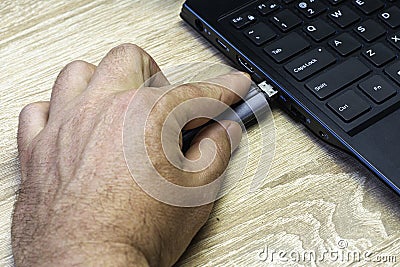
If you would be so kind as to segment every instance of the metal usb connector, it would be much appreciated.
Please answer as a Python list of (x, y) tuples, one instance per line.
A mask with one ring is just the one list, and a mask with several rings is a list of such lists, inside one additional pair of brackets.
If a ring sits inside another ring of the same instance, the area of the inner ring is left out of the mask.
[(263, 93), (265, 93), (268, 98), (271, 99), (277, 95), (278, 93), (278, 91), (276, 90), (269, 84), (265, 81), (264, 81), (258, 84), (259, 89), (260, 88)]

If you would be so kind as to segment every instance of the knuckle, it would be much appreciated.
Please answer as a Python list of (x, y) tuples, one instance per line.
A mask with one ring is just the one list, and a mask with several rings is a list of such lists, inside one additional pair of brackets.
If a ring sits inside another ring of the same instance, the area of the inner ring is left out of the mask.
[(118, 45), (118, 46), (113, 48), (110, 52), (112, 55), (119, 56), (141, 56), (147, 53), (140, 47), (137, 45), (129, 43), (123, 43), (125, 44)]
[[(188, 83), (181, 86), (172, 91), (173, 92), (179, 96), (184, 96), (184, 98), (197, 98), (202, 96), (201, 92), (202, 90), (201, 86), (200, 86), (197, 84), (192, 83)], [(183, 90), (183, 95), (182, 93)]]
[(190, 83), (183, 85), (184, 89), (189, 92), (197, 93), (201, 90), (198, 84), (193, 83)]
[(88, 63), (84, 61), (80, 60), (75, 60), (66, 65), (66, 68), (74, 69), (77, 68), (83, 68), (87, 67)]
[(67, 64), (60, 73), (60, 75), (64, 73), (68, 73), (67, 74), (74, 72), (72, 73), (80, 73), (83, 71), (91, 71), (92, 69), (92, 65), (82, 60), (76, 60)]
[(217, 83), (211, 82), (205, 82), (203, 85), (206, 91), (207, 90), (209, 92), (210, 96), (211, 97), (219, 101), (220, 102), (225, 102), (227, 96), (226, 91), (224, 87)]
[(198, 83), (191, 83), (183, 85), (176, 93), (181, 96), (183, 90), (184, 94), (183, 95), (187, 98), (198, 98), (202, 97), (211, 98), (215, 99), (221, 102), (222, 101), (227, 98), (227, 96), (224, 89), (218, 86), (213, 85), (206, 82), (202, 82)]
[(215, 95), (216, 95), (215, 98), (216, 99), (221, 102), (224, 102), (224, 100), (226, 97), (225, 90), (222, 88), (218, 86), (219, 87), (215, 87), (218, 89), (214, 91)]
[(155, 62), (151, 56), (143, 49), (139, 46), (135, 44), (128, 43), (124, 43), (114, 48), (110, 51), (111, 54), (117, 58), (139, 58), (138, 62), (140, 62), (144, 67), (149, 68), (153, 66)]
[(64, 87), (68, 87), (68, 83), (71, 81), (78, 80), (82, 77), (86, 77), (91, 75), (94, 71), (94, 66), (89, 63), (82, 60), (76, 60), (67, 64), (60, 72), (53, 86), (53, 94), (58, 94), (58, 91)]
[(20, 119), (24, 119), (29, 116), (33, 113), (34, 113), (40, 109), (40, 106), (41, 102), (34, 102), (36, 103), (31, 103), (25, 106), (21, 111), (19, 117)]

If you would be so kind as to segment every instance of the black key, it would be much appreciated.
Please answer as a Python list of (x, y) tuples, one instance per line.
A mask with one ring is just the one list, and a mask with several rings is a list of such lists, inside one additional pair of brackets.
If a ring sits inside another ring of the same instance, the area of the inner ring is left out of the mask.
[(388, 25), (392, 28), (396, 28), (396, 27), (400, 26), (400, 8), (396, 7), (398, 6), (393, 6), (388, 9), (385, 10), (379, 14), (380, 19), (382, 20)]
[(380, 67), (384, 65), (396, 57), (396, 55), (393, 51), (383, 44), (382, 43), (378, 43), (366, 49), (362, 54), (375, 65), (378, 67)]
[(357, 41), (354, 37), (347, 33), (343, 33), (334, 39), (330, 41), (329, 42), (330, 46), (336, 50), (337, 52), (343, 56), (346, 56), (355, 51), (361, 48), (361, 43)]
[(261, 45), (272, 39), (276, 36), (276, 33), (268, 26), (264, 23), (259, 23), (255, 25), (244, 31), (244, 33), (253, 43), (257, 45)]
[(303, 27), (303, 30), (311, 37), (316, 41), (319, 42), (327, 38), (331, 35), (335, 33), (335, 29), (327, 23), (322, 20), (319, 19)]
[(370, 19), (363, 22), (355, 28), (354, 27), (354, 31), (368, 42), (371, 42), (377, 39), (386, 33), (386, 30), (379, 24), (371, 19)]
[(317, 48), (304, 54), (298, 57), (284, 66), (287, 71), (298, 80), (301, 81), (318, 72), (322, 70), (328, 66), (336, 62), (336, 58), (324, 48)]
[(400, 32), (398, 32), (389, 36), (388, 37), (388, 41), (394, 46), (398, 49), (400, 49)]
[(330, 3), (334, 5), (341, 3), (342, 2), (346, 0), (329, 0)]
[(274, 11), (279, 9), (280, 7), (279, 2), (277, 1), (265, 1), (265, 2), (260, 4), (257, 6), (257, 10), (263, 15), (265, 15), (269, 14)]
[(353, 120), (366, 112), (371, 108), (369, 104), (358, 95), (351, 89), (343, 94), (331, 100), (327, 104), (334, 112), (346, 122), (349, 122)]
[(357, 7), (363, 12), (368, 15), (378, 10), (383, 7), (384, 7), (384, 3), (379, 0), (352, 0), (353, 4)]
[(325, 72), (314, 79), (307, 83), (306, 82), (306, 87), (314, 93), (319, 99), (323, 99), (343, 88), (354, 82), (370, 72), (370, 69), (362, 63), (359, 59), (355, 58), (351, 58), (346, 61)]
[(249, 12), (247, 12), (243, 14), (235, 17), (231, 19), (231, 23), (238, 29), (244, 28), (246, 26), (256, 21), (256, 17), (251, 13)]
[(306, 40), (297, 33), (293, 32), (267, 46), (264, 50), (268, 55), (272, 57), (275, 61), (279, 63), (283, 61), (288, 59), (293, 56), (308, 48), (310, 45)]
[(393, 64), (385, 69), (385, 73), (391, 77), (396, 83), (400, 84), (400, 61), (397, 61), (397, 62)]
[(374, 101), (379, 104), (382, 103), (396, 94), (397, 92), (393, 85), (392, 85), (385, 79), (381, 76), (379, 75), (375, 75), (360, 84), (359, 85), (360, 89), (365, 93)]
[(346, 6), (342, 6), (340, 7), (335, 9), (331, 9), (328, 14), (329, 18), (342, 28), (349, 26), (359, 20), (360, 18), (357, 14), (348, 7)]
[(386, 30), (379, 24), (371, 19), (368, 20), (363, 22), (353, 30), (357, 33), (364, 39), (368, 42), (371, 42), (375, 40), (386, 33)]
[(300, 12), (304, 15), (309, 18), (312, 18), (317, 16), (323, 12), (328, 8), (318, 0), (301, 0), (303, 1), (299, 1), (296, 5)]
[(270, 20), (281, 30), (285, 32), (286, 32), (301, 24), (302, 20), (296, 15), (291, 11), (287, 9), (285, 9), (277, 14), (273, 16), (272, 16)]

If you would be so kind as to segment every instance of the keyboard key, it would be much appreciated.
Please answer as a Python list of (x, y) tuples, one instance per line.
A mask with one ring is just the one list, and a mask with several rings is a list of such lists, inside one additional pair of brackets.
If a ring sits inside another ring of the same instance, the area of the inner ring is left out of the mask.
[(397, 61), (397, 62), (393, 64), (385, 69), (385, 73), (391, 77), (396, 83), (400, 84), (400, 61)]
[(380, 19), (383, 21), (392, 28), (396, 28), (396, 27), (400, 26), (400, 8), (397, 7), (397, 6), (393, 6), (388, 9), (385, 10), (379, 14)]
[(346, 56), (357, 50), (361, 48), (361, 43), (357, 41), (354, 37), (347, 33), (343, 33), (334, 39), (330, 41), (329, 40), (329, 45), (337, 51), (340, 55), (345, 56)]
[(348, 7), (343, 5), (344, 6), (338, 7), (340, 8), (331, 9), (328, 14), (329, 18), (342, 28), (348, 27), (349, 26), (359, 20), (360, 18), (357, 14)]
[(327, 23), (320, 19), (304, 26), (303, 29), (305, 32), (317, 42), (319, 42), (327, 38), (333, 34), (335, 33), (335, 29)]
[(381, 76), (379, 75), (375, 75), (360, 84), (359, 85), (360, 89), (366, 94), (375, 102), (379, 104), (382, 103), (396, 94), (397, 92), (393, 85), (392, 85), (385, 79)]
[(284, 66), (287, 71), (298, 80), (301, 81), (318, 72), (324, 69), (328, 66), (336, 62), (336, 58), (324, 48), (317, 48), (300, 56), (295, 59)]
[(279, 2), (277, 1), (265, 1), (265, 2), (260, 4), (257, 6), (257, 10), (259, 11), (261, 15), (265, 15), (269, 14), (274, 11), (279, 9), (280, 7)]
[(354, 29), (355, 32), (368, 42), (371, 42), (375, 40), (386, 33), (386, 30), (379, 24), (371, 19), (368, 20), (363, 22)]
[(309, 18), (312, 18), (317, 16), (323, 12), (327, 9), (327, 6), (326, 6), (319, 1), (311, 0), (301, 0), (303, 1), (299, 1), (296, 5), (300, 12), (305, 16)]
[(324, 99), (332, 94), (356, 81), (364, 76), (370, 72), (370, 69), (357, 58), (351, 58), (320, 75), (306, 84), (306, 87), (316, 95), (320, 99)]
[(346, 0), (329, 0), (330, 3), (334, 5), (341, 3), (342, 2)]
[(394, 46), (398, 49), (400, 49), (400, 32), (398, 32), (389, 36), (388, 37), (388, 41)]
[(264, 51), (270, 56), (277, 62), (280, 63), (308, 48), (310, 45), (306, 40), (297, 33), (293, 32), (276, 41), (264, 48)]
[(393, 51), (383, 44), (382, 43), (378, 43), (366, 49), (362, 54), (376, 66), (381, 67), (396, 57), (396, 55)]
[(272, 39), (276, 37), (276, 33), (268, 26), (264, 23), (259, 23), (255, 25), (244, 31), (245, 36), (249, 38), (255, 45), (261, 45)]
[(231, 19), (231, 23), (235, 26), (235, 28), (239, 29), (243, 28), (248, 25), (256, 21), (256, 17), (251, 13), (249, 12), (247, 12), (239, 16), (237, 16)]
[(378, 0), (352, 0), (353, 4), (357, 7), (363, 12), (368, 15), (384, 7), (384, 3), (382, 1)]
[(270, 19), (281, 31), (286, 32), (294, 28), (302, 23), (302, 20), (296, 15), (291, 11), (287, 9), (286, 9), (271, 17), (271, 19)]
[(371, 108), (369, 104), (358, 95), (351, 89), (343, 94), (331, 100), (327, 104), (340, 118), (346, 122), (349, 122), (353, 120), (366, 112)]

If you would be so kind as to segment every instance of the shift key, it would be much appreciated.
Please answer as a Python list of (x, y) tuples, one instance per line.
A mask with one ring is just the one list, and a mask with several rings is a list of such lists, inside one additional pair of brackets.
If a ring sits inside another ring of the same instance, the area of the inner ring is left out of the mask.
[(320, 99), (324, 99), (329, 96), (341, 89), (349, 85), (369, 73), (370, 69), (357, 58), (351, 58), (324, 73), (318, 76), (314, 79), (304, 85), (311, 91)]

